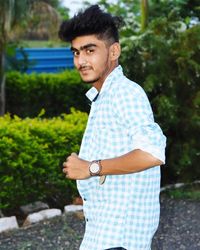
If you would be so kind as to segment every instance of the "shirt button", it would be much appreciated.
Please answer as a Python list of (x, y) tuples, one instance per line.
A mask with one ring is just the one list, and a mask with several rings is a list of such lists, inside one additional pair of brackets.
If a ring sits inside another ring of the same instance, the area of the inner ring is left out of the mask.
[(86, 219), (87, 223), (89, 221), (87, 217)]
[(82, 200), (87, 201), (87, 199), (85, 198)]

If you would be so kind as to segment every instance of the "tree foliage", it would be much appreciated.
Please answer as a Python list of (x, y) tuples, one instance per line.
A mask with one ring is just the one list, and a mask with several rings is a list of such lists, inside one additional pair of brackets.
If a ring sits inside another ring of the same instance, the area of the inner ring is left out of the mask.
[(57, 10), (53, 7), (47, 3), (42, 1), (36, 1), (36, 2), (32, 4), (32, 7), (30, 11), (28, 21), (27, 19), (26, 32), (21, 33), (20, 38), (27, 40), (54, 40), (58, 39), (58, 34), (57, 36), (58, 31), (61, 21), (61, 17)]
[(61, 0), (41, 0), (44, 2), (48, 4), (56, 9), (60, 6), (61, 2)]
[[(61, 0), (5, 0), (0, 0), (0, 115), (3, 115), (5, 113), (6, 99), (5, 93), (6, 83), (6, 77), (5, 73), (6, 67), (6, 55), (13, 55), (13, 43), (10, 48), (8, 45), (11, 39), (14, 40), (16, 45), (16, 27), (18, 28), (18, 32), (26, 30), (21, 28), (27, 27), (28, 23), (31, 27), (31, 32), (29, 28), (29, 33), (33, 32), (37, 33), (39, 29), (40, 34), (44, 32), (42, 38), (47, 37), (57, 36), (57, 32), (60, 20), (57, 11), (56, 12), (55, 7), (61, 15), (62, 18), (64, 19), (68, 18), (69, 9), (61, 6)], [(46, 24), (46, 28), (45, 33), (44, 30), (44, 21)], [(38, 30), (34, 30), (36, 23)], [(26, 21), (29, 17), (29, 23)], [(48, 19), (53, 19), (53, 22)], [(41, 26), (41, 19), (43, 23)], [(27, 31), (22, 33), (28, 33)], [(55, 27), (57, 23), (57, 28)], [(14, 33), (11, 31), (15, 31)]]
[(63, 21), (64, 20), (69, 19), (69, 13), (70, 9), (67, 7), (62, 6), (62, 0), (41, 0), (51, 6), (55, 9), (57, 10), (57, 11), (60, 15)]
[(0, 3), (1, 8), (0, 9), (0, 115), (4, 114), (5, 110), (5, 81), (6, 83), (5, 74), (5, 63), (6, 47), (9, 40), (9, 37), (13, 28), (20, 22), (24, 22), (29, 11), (29, 9), (32, 3), (32, 0), (6, 0), (8, 1), (1, 0)]
[(150, 18), (152, 19), (156, 17), (165, 16), (167, 16), (172, 10), (176, 10), (180, 19), (184, 20), (190, 18), (197, 18), (199, 21), (200, 17), (200, 5), (199, 0), (163, 0), (165, 1), (157, 0), (150, 0), (151, 5), (150, 10)]

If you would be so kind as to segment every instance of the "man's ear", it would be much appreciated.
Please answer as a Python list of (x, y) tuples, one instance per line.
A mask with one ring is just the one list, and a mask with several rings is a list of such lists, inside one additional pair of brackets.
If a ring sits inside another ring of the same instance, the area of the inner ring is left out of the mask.
[(111, 60), (116, 60), (120, 57), (121, 51), (121, 47), (119, 43), (117, 42), (116, 42), (110, 46), (110, 56)]

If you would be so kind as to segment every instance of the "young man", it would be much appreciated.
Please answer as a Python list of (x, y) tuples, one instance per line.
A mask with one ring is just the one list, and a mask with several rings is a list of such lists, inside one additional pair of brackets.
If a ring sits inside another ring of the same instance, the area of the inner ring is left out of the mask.
[(159, 218), (160, 165), (164, 163), (165, 159), (164, 153), (166, 140), (160, 128), (154, 121), (152, 111), (146, 95), (141, 87), (124, 76), (121, 67), (117, 64), (121, 52), (118, 35), (119, 19), (103, 12), (96, 4), (77, 14), (70, 20), (64, 22), (61, 26), (59, 33), (60, 38), (71, 43), (71, 49), (74, 55), (74, 63), (84, 82), (93, 85), (86, 95), (91, 100), (91, 109), (86, 130), (84, 134), (79, 155), (72, 153), (63, 164), (63, 171), (68, 178), (77, 180), (78, 189), (84, 201), (84, 212), (86, 220), (85, 234), (80, 249), (85, 250), (123, 249), (130, 250), (150, 250), (152, 238), (158, 226)]

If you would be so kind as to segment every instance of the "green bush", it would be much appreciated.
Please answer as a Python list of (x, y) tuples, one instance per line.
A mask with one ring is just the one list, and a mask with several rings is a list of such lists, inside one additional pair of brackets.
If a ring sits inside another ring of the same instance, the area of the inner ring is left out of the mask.
[(16, 116), (12, 118), (8, 115), (0, 118), (0, 209), (5, 208), (10, 209), (18, 207), (20, 205), (39, 200), (47, 201), (51, 203), (56, 203), (56, 206), (62, 206), (72, 200), (73, 196), (77, 194), (75, 182), (65, 178), (62, 172), (62, 163), (71, 152), (78, 152), (83, 132), (85, 128), (87, 118), (87, 114), (79, 111), (72, 110), (72, 113), (67, 115), (65, 114), (59, 117), (50, 119), (42, 119), (39, 117), (32, 119), (28, 118), (22, 119)]
[(85, 93), (89, 86), (82, 82), (78, 72), (74, 70), (69, 70), (61, 73), (51, 74), (44, 73), (38, 74), (34, 73), (30, 74), (24, 74), (17, 72), (11, 72), (7, 73), (6, 88), (6, 112), (12, 115), (16, 115), (23, 118), (28, 117), (36, 117), (40, 113), (41, 109), (45, 109), (45, 117), (50, 117), (57, 116), (63, 113), (69, 113), (71, 107), (74, 107), (79, 110), (89, 112), (89, 107), (87, 99), (85, 96)]

